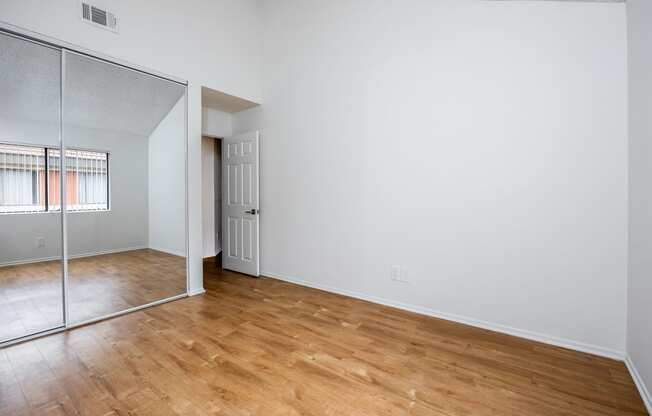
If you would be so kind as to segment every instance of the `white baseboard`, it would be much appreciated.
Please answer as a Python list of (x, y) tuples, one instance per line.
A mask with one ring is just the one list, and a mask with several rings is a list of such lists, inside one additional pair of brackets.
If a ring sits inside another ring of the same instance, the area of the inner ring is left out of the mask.
[(112, 254), (125, 252), (137, 250), (147, 249), (147, 246), (138, 246), (136, 247), (132, 247), (116, 249), (96, 251), (97, 252), (91, 252), (73, 255), (69, 255), (68, 258), (71, 259), (89, 257), (108, 254)]
[(0, 267), (14, 266), (19, 265), (37, 263), (51, 261), (56, 260), (60, 260), (62, 256), (57, 256), (53, 257), (45, 257), (29, 259), (20, 260), (12, 261), (0, 262)]
[(652, 396), (646, 386), (635, 365), (630, 356), (626, 355), (625, 359), (625, 363), (637, 387), (645, 405), (649, 414), (652, 415)]
[(273, 272), (263, 271), (261, 275), (296, 284), (363, 300), (412, 312), (451, 321), (523, 338), (565, 348), (622, 361), (626, 358), (624, 352), (580, 342), (507, 326), (448, 313), (420, 306), (413, 305), (368, 295), (358, 292), (341, 289), (311, 282), (301, 279)]
[(186, 257), (186, 253), (179, 252), (175, 250), (171, 250), (169, 249), (151, 246), (150, 246), (147, 248), (165, 253), (181, 257)]
[(197, 289), (190, 291), (188, 291), (188, 295), (189, 297), (199, 295), (206, 293), (206, 290), (202, 288), (201, 289)]
[[(132, 247), (98, 251), (92, 252), (81, 253), (67, 256), (69, 259), (73, 259), (89, 257), (108, 254), (112, 254), (124, 252), (145, 249), (149, 247), (145, 246), (135, 246), (137, 247)], [(57, 260), (61, 260), (62, 256), (54, 256), (52, 257), (46, 257), (13, 261), (5, 262), (0, 262), (0, 267), (28, 264), (51, 261)]]

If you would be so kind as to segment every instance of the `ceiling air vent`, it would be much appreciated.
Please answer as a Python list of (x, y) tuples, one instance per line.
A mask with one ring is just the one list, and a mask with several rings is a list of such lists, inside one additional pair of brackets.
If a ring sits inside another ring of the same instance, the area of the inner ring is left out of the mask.
[(117, 20), (116, 16), (108, 11), (99, 7), (90, 4), (85, 2), (81, 2), (82, 14), (82, 20), (91, 24), (116, 32), (118, 31)]

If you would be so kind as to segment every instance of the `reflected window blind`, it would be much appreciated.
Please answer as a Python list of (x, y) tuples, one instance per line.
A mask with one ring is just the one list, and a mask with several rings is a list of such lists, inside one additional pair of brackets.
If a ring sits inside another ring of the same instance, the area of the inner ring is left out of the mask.
[[(61, 158), (60, 151), (56, 149), (0, 144), (0, 213), (26, 213), (52, 211), (58, 211), (61, 207), (60, 195), (61, 177)], [(66, 150), (66, 206), (69, 211), (84, 211), (109, 210), (109, 185), (108, 181), (109, 161), (108, 153), (85, 150)]]
[(0, 144), (0, 212), (8, 213), (23, 212), (34, 212), (45, 211), (45, 148), (4, 145)]
[(94, 152), (79, 150), (66, 150), (67, 186), (67, 209), (72, 211), (81, 210), (108, 210), (108, 157), (107, 153)]

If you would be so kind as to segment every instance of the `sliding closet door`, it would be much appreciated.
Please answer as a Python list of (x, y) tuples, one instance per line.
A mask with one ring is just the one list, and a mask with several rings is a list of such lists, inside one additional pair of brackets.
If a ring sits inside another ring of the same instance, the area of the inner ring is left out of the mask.
[(185, 86), (140, 72), (70, 52), (64, 52), (64, 111), (65, 207), (68, 257), (68, 315), (70, 325), (89, 321), (186, 293), (185, 132)]
[(62, 214), (60, 207), (60, 117), (61, 51), (0, 32), (0, 343), (63, 326)]

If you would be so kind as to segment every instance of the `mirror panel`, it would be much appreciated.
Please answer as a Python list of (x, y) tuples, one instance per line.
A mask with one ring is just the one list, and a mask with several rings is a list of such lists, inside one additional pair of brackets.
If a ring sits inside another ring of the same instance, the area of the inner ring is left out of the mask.
[(186, 293), (185, 130), (185, 86), (140, 72), (64, 50), (65, 81), (63, 122), (66, 173), (65, 180), (68, 260), (68, 317), (71, 324), (85, 322)]
[(64, 312), (62, 252), (62, 215), (59, 203), (61, 178), (57, 155), (60, 150), (60, 115), (61, 51), (56, 49), (0, 32), (0, 342), (22, 337), (64, 326)]

